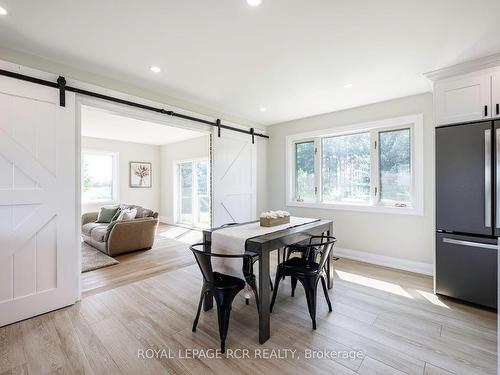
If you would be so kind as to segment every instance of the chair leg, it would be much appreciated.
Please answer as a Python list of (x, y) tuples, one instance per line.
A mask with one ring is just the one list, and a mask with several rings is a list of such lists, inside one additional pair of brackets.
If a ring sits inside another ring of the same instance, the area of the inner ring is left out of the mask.
[(192, 332), (196, 332), (196, 330), (200, 314), (203, 301), (205, 293), (205, 291), (203, 288), (202, 290), (198, 306), (197, 313), (195, 319), (193, 323)]
[(231, 308), (232, 303), (235, 297), (239, 293), (240, 289), (231, 294), (221, 298), (216, 295), (217, 310), (220, 340), (221, 344), (221, 352), (224, 353), (225, 351), (225, 341), (227, 336), (229, 324)]
[(225, 351), (225, 342), (227, 335), (229, 323), (230, 315), (230, 305), (228, 305), (224, 303), (225, 304), (218, 304), (217, 309), (218, 315), (219, 331), (221, 346), (221, 352), (224, 353)]
[(282, 275), (280, 271), (280, 269), (279, 267), (276, 273), (275, 282), (272, 298), (270, 308), (270, 312), (272, 312), (277, 294), (280, 281), (282, 279)]
[(306, 296), (309, 313), (312, 321), (313, 330), (316, 330), (316, 315), (317, 283), (318, 279), (314, 280), (310, 279), (301, 280), (302, 285), (303, 284)]
[(325, 296), (329, 309), (330, 312), (332, 312), (332, 306), (329, 298), (328, 291), (326, 284), (325, 278), (322, 274), (321, 279), (322, 285)]
[(297, 280), (296, 278), (292, 276), (291, 279), (291, 284), (292, 288), (291, 292), (291, 296), (294, 297), (295, 290), (297, 285)]

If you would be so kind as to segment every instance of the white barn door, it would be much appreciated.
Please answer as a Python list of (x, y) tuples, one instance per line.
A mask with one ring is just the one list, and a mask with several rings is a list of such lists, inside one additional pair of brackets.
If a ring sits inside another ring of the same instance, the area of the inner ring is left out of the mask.
[(212, 226), (216, 227), (230, 222), (243, 222), (255, 220), (256, 216), (256, 149), (250, 135), (223, 129), (220, 139), (216, 133), (212, 136), (212, 185), (213, 221)]
[(59, 107), (59, 91), (55, 89), (5, 77), (0, 77), (0, 326), (8, 324), (72, 304), (78, 299), (79, 283), (78, 257), (79, 245), (77, 240), (75, 155), (76, 149), (75, 116), (75, 94), (66, 92), (66, 107)]

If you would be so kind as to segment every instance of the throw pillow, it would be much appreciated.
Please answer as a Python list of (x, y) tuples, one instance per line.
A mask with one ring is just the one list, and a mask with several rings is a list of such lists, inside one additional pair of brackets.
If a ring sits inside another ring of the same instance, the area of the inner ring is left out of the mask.
[(116, 221), (118, 218), (122, 210), (121, 208), (118, 208), (117, 211), (111, 220), (111, 222)]
[(131, 209), (127, 209), (123, 210), (122, 211), (117, 219), (117, 221), (132, 220), (136, 218), (137, 213), (137, 209), (135, 208)]
[(110, 223), (118, 210), (118, 207), (107, 208), (105, 207), (101, 207), (98, 217), (96, 221), (98, 223)]

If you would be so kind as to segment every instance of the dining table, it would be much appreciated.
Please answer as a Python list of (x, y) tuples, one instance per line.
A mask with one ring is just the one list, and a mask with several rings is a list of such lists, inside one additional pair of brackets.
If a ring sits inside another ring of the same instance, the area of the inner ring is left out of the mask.
[[(259, 258), (258, 289), (258, 293), (260, 302), (258, 320), (259, 318), (259, 340), (260, 344), (265, 343), (270, 337), (271, 326), (270, 323), (270, 309), (271, 289), (269, 281), (270, 279), (270, 254), (279, 249), (309, 239), (311, 236), (326, 235), (330, 236), (333, 232), (333, 222), (330, 220), (319, 219), (311, 222), (285, 229), (275, 231), (246, 239), (244, 251), (258, 254)], [(227, 230), (227, 226), (220, 227), (203, 230), (203, 235), (204, 251), (211, 252), (212, 238), (212, 234), (218, 230), (223, 229)], [(329, 290), (333, 287), (333, 254), (331, 252), (326, 264), (327, 278), (327, 284)], [(207, 293), (204, 300), (204, 312), (213, 308), (213, 298), (212, 294)], [(244, 223), (232, 225), (231, 227), (253, 223), (258, 221), (252, 221)]]

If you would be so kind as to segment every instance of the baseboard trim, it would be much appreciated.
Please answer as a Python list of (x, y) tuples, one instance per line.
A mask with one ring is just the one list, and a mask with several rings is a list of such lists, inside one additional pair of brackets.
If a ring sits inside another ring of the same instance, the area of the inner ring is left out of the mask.
[(425, 275), (432, 276), (434, 272), (434, 266), (431, 264), (403, 259), (356, 250), (334, 247), (334, 255), (339, 257), (368, 263), (377, 265), (411, 272)]

